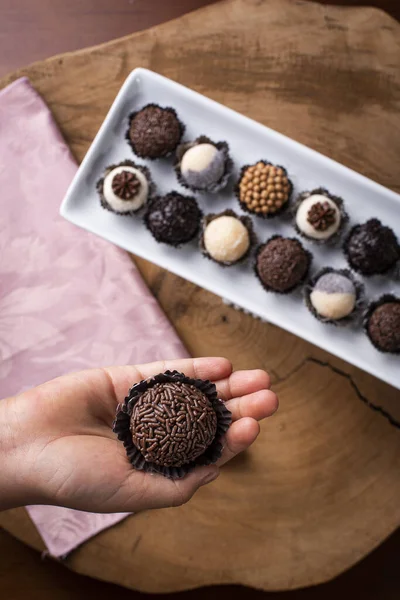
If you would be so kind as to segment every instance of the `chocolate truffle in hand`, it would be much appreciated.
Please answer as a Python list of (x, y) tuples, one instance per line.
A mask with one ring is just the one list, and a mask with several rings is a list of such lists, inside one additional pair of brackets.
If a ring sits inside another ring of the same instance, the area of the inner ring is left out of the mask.
[(400, 353), (400, 299), (393, 296), (387, 296), (371, 306), (366, 317), (365, 326), (367, 333), (371, 341), (377, 349), (383, 352), (394, 353)]
[(129, 459), (133, 467), (139, 470), (159, 473), (172, 479), (182, 478), (198, 465), (214, 464), (221, 456), (223, 448), (221, 441), (231, 422), (231, 414), (222, 401), (218, 399), (216, 388), (210, 381), (189, 378), (175, 371), (167, 371), (148, 380), (143, 380), (132, 387), (123, 404), (118, 406), (113, 428), (118, 437), (124, 444)]
[(137, 155), (143, 158), (155, 159), (165, 157), (175, 151), (182, 138), (184, 131), (184, 126), (179, 120), (175, 110), (171, 108), (163, 108), (154, 104), (149, 104), (137, 112), (130, 115), (129, 128), (127, 134), (127, 139), (133, 150)]
[(365, 223), (353, 227), (346, 239), (344, 245), (344, 251), (351, 267), (362, 274), (368, 276), (387, 273), (396, 263), (400, 258), (400, 246), (396, 237), (392, 229), (384, 225), (377, 219), (371, 219)]
[(333, 323), (340, 320), (347, 319), (354, 313), (356, 306), (361, 294), (361, 285), (355, 282), (350, 271), (344, 270), (335, 270), (330, 268), (326, 268), (317, 275), (306, 292), (306, 301), (310, 310), (320, 321)]
[(282, 167), (273, 165), (264, 161), (260, 161), (254, 165), (243, 167), (236, 190), (237, 196), (242, 209), (255, 214), (261, 217), (268, 218), (275, 216), (287, 208), (292, 192), (292, 184), (287, 175), (286, 170)]
[(207, 191), (213, 193), (217, 192), (226, 186), (232, 170), (233, 164), (229, 154), (228, 146), (226, 142), (221, 142), (215, 143), (205, 136), (201, 136), (193, 142), (181, 144), (177, 150), (177, 161), (175, 168), (179, 182), (184, 186), (195, 191)]
[(165, 243), (174, 246), (178, 246), (189, 241), (194, 238), (199, 229), (201, 216), (201, 212), (197, 204), (196, 200), (192, 197), (182, 195), (176, 192), (171, 192), (165, 196), (156, 198), (149, 206), (148, 210), (145, 216), (145, 223), (151, 233), (158, 242)]
[(294, 289), (303, 282), (307, 275), (311, 261), (311, 254), (305, 250), (299, 240), (279, 236), (275, 236), (259, 247), (257, 252), (255, 270), (257, 276), (266, 290), (281, 293), (288, 293)]
[(117, 214), (126, 215), (132, 214), (140, 209), (147, 201), (151, 193), (153, 186), (149, 170), (145, 167), (141, 165), (137, 165), (133, 162), (128, 160), (119, 164), (108, 167), (105, 171), (104, 176), (97, 182), (97, 188), (102, 206), (106, 209)]
[(217, 428), (217, 419), (216, 414), (207, 396), (193, 385), (172, 382), (158, 384), (144, 392), (134, 407), (131, 417), (131, 430), (133, 443), (141, 453), (146, 461), (162, 466), (180, 467), (198, 458), (214, 440)]
[(204, 220), (203, 231), (201, 243), (204, 254), (216, 262), (226, 266), (230, 266), (245, 258), (249, 252), (253, 236), (253, 229), (250, 217), (240, 217), (233, 211), (227, 210), (218, 215), (207, 215)]
[(344, 224), (349, 219), (343, 209), (343, 202), (340, 198), (333, 196), (326, 190), (321, 188), (310, 192), (305, 192), (301, 194), (296, 205), (295, 219), (296, 227), (299, 233), (308, 239), (315, 241), (325, 242), (334, 238)]

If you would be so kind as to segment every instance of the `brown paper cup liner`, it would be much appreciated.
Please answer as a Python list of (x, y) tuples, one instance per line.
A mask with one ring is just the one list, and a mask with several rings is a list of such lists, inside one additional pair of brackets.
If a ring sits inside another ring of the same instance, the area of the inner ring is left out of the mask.
[[(213, 141), (205, 135), (201, 135), (192, 142), (180, 144), (177, 148), (176, 153), (175, 173), (179, 182), (182, 186), (195, 192), (203, 192), (216, 193), (225, 188), (232, 173), (233, 169), (233, 162), (230, 156), (228, 143), (224, 141), (218, 142)], [(225, 158), (225, 167), (224, 172), (218, 181), (206, 186), (196, 187), (189, 184), (182, 174), (180, 167), (183, 156), (186, 152), (188, 150), (194, 146), (203, 143), (207, 143), (214, 146), (224, 154)]]
[[(344, 207), (344, 202), (342, 198), (332, 195), (326, 188), (318, 188), (311, 191), (307, 191), (300, 194), (297, 199), (291, 210), (291, 214), (293, 221), (293, 225), (297, 233), (304, 239), (310, 242), (320, 245), (332, 245), (337, 244), (343, 234), (345, 228), (349, 221), (349, 216)], [(340, 224), (338, 230), (330, 237), (324, 240), (310, 237), (300, 230), (296, 222), (296, 217), (297, 211), (301, 203), (312, 195), (316, 195), (317, 194), (321, 194), (334, 202), (339, 210), (341, 218)]]
[[(260, 159), (251, 165), (247, 164), (242, 167), (240, 173), (239, 178), (235, 187), (235, 195), (238, 201), (240, 206), (243, 211), (248, 213), (259, 218), (266, 219), (272, 219), (283, 214), (287, 212), (290, 206), (293, 192), (293, 184), (288, 175), (286, 168), (281, 165), (276, 165), (267, 160)], [(273, 213), (257, 213), (249, 208), (247, 204), (240, 199), (240, 183), (245, 172), (249, 167), (253, 166), (259, 162), (264, 163), (264, 165), (271, 165), (282, 169), (285, 175), (288, 179), (289, 184), (290, 188), (287, 202), (282, 205), (280, 209)]]
[[(126, 132), (125, 137), (130, 147), (135, 154), (141, 158), (149, 160), (157, 160), (169, 157), (175, 152), (177, 147), (180, 143), (186, 129), (184, 124), (179, 118), (175, 109), (169, 106), (163, 107), (155, 103), (149, 103), (141, 108), (140, 110), (130, 113), (129, 117), (128, 128)], [(176, 145), (173, 149), (166, 153), (156, 157), (152, 157), (145, 155), (137, 150), (129, 135), (131, 123), (135, 116), (144, 109), (150, 107), (154, 107), (169, 111), (174, 114), (179, 124), (181, 132), (180, 139)]]
[[(360, 324), (360, 315), (365, 303), (364, 296), (364, 285), (356, 279), (351, 271), (347, 269), (336, 269), (329, 267), (325, 267), (318, 272), (305, 286), (304, 293), (305, 304), (313, 316), (322, 323), (337, 326), (346, 326), (352, 323), (355, 325)], [(335, 320), (323, 317), (316, 311), (311, 302), (310, 296), (318, 280), (327, 273), (336, 273), (344, 276), (351, 280), (355, 288), (356, 294), (356, 303), (352, 312), (347, 316), (339, 320)]]
[(363, 316), (363, 327), (366, 334), (373, 346), (380, 352), (385, 354), (400, 355), (400, 350), (396, 351), (391, 351), (385, 350), (378, 346), (371, 337), (369, 333), (368, 327), (371, 316), (375, 310), (377, 308), (383, 304), (390, 302), (395, 302), (400, 304), (400, 298), (392, 294), (385, 294), (369, 304)]
[(307, 279), (310, 269), (313, 257), (310, 251), (306, 250), (301, 243), (297, 238), (284, 238), (287, 239), (294, 240), (300, 244), (306, 255), (308, 260), (308, 266), (304, 275), (296, 284), (286, 290), (282, 291), (276, 290), (264, 283), (259, 275), (257, 268), (257, 262), (259, 254), (266, 245), (270, 242), (275, 239), (284, 237), (279, 235), (275, 235), (271, 237), (265, 242), (257, 247), (255, 256), (254, 267), (254, 272), (257, 278), (266, 292), (270, 293), (274, 293), (284, 295), (291, 293), (302, 286)]
[[(146, 166), (137, 164), (130, 160), (126, 160), (116, 164), (110, 165), (106, 168), (102, 177), (97, 181), (96, 188), (99, 195), (101, 206), (105, 209), (116, 214), (124, 216), (131, 216), (143, 210), (151, 200), (156, 188), (149, 170)], [(123, 212), (114, 210), (107, 202), (104, 196), (103, 191), (104, 179), (112, 170), (121, 166), (129, 166), (141, 171), (147, 180), (149, 185), (149, 192), (147, 201), (139, 209)]]
[[(218, 397), (216, 387), (211, 381), (190, 378), (176, 371), (166, 371), (147, 380), (143, 380), (132, 387), (123, 403), (119, 404), (117, 408), (115, 420), (113, 424), (113, 430), (117, 435), (118, 439), (123, 442), (129, 460), (134, 468), (141, 471), (160, 474), (170, 479), (180, 479), (197, 467), (216, 463), (222, 454), (223, 446), (222, 440), (232, 421), (232, 415), (223, 402)], [(165, 383), (167, 382), (184, 383), (195, 386), (207, 396), (217, 416), (217, 430), (213, 441), (203, 454), (192, 461), (180, 467), (166, 467), (146, 461), (143, 456), (133, 443), (130, 428), (130, 419), (134, 406), (145, 391), (158, 383)]]
[[(222, 212), (217, 214), (212, 213), (204, 216), (202, 223), (202, 231), (200, 241), (200, 248), (203, 255), (210, 260), (223, 267), (227, 267), (246, 262), (254, 247), (257, 240), (255, 232), (254, 233), (253, 223), (250, 217), (239, 215), (230, 209), (227, 209)], [(214, 259), (206, 250), (204, 242), (204, 236), (205, 230), (209, 223), (215, 219), (222, 216), (230, 216), (236, 218), (241, 221), (248, 231), (250, 243), (247, 251), (240, 259), (231, 262), (227, 261), (221, 262)]]

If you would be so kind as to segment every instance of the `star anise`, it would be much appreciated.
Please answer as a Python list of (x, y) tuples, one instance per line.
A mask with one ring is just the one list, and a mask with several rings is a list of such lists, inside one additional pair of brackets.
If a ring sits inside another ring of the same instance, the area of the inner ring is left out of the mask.
[(336, 222), (336, 210), (327, 202), (318, 202), (313, 204), (309, 210), (307, 216), (307, 221), (313, 226), (315, 230), (320, 231), (326, 231), (330, 227)]
[(133, 173), (129, 171), (123, 171), (115, 175), (112, 181), (112, 190), (120, 199), (125, 200), (130, 200), (134, 198), (139, 191), (141, 185), (139, 180), (137, 176)]

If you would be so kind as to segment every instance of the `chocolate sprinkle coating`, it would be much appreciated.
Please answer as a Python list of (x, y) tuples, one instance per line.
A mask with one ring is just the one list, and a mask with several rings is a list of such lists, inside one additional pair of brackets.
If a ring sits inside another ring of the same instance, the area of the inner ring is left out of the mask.
[(162, 466), (168, 466), (179, 467), (195, 459), (202, 454), (212, 442), (215, 436), (217, 427), (217, 418), (211, 404), (206, 395), (194, 386), (183, 383), (165, 383), (157, 384), (145, 392), (134, 407), (131, 418), (131, 429), (133, 442), (146, 460)]
[(344, 251), (351, 267), (362, 274), (368, 276), (387, 273), (395, 264), (400, 258), (400, 246), (392, 229), (384, 225), (377, 219), (370, 219), (366, 223), (353, 227), (346, 239), (344, 245)]
[(370, 306), (365, 321), (365, 328), (368, 336), (375, 347), (382, 352), (395, 353), (400, 353), (400, 299), (393, 296), (388, 295)]
[[(232, 415), (225, 405), (218, 397), (215, 384), (207, 380), (194, 379), (176, 371), (166, 371), (146, 380), (142, 380), (131, 388), (123, 403), (118, 404), (113, 430), (124, 445), (129, 461), (135, 469), (152, 473), (158, 473), (170, 479), (182, 478), (197, 466), (213, 464), (220, 458), (223, 449), (222, 440), (231, 423)], [(190, 438), (192, 434), (198, 451), (203, 445), (202, 453), (180, 466), (166, 466), (146, 459), (138, 447), (139, 445), (149, 457), (166, 462), (172, 462), (172, 456), (177, 449), (178, 455), (173, 462), (181, 462), (185, 452), (191, 456)], [(165, 438), (167, 434), (172, 445), (170, 454), (160, 447), (167, 442)], [(149, 403), (150, 397), (146, 392), (156, 388), (155, 404)], [(177, 393), (174, 415), (171, 411), (170, 393), (174, 398)], [(145, 448), (141, 433), (151, 436)], [(214, 420), (211, 410), (215, 414), (216, 428), (212, 440), (211, 435), (214, 427)], [(157, 404), (162, 388), (164, 392), (162, 401)], [(179, 424), (187, 439), (180, 437)], [(141, 430), (136, 430), (136, 426), (145, 421)], [(189, 396), (194, 401), (189, 404)], [(154, 445), (157, 440), (158, 451)], [(199, 402), (203, 405), (199, 411)], [(140, 402), (144, 396), (146, 401)], [(194, 427), (189, 429), (189, 423)], [(203, 426), (199, 425), (200, 419)], [(192, 431), (196, 432), (193, 436)]]
[(148, 104), (139, 111), (130, 115), (129, 122), (129, 128), (126, 135), (127, 139), (135, 153), (139, 156), (143, 158), (155, 159), (165, 157), (174, 152), (179, 144), (184, 132), (184, 126), (180, 121), (175, 110), (169, 107), (163, 108), (155, 104)]
[(154, 237), (158, 242), (165, 243), (176, 247), (193, 239), (198, 232), (202, 215), (195, 198), (189, 196), (185, 196), (173, 191), (165, 196), (156, 198), (149, 205), (145, 218), (146, 225)]
[(311, 254), (305, 250), (299, 240), (292, 238), (284, 238), (280, 236), (275, 236), (259, 247), (257, 252), (255, 270), (257, 276), (266, 290), (281, 293), (287, 293), (291, 291), (303, 282), (307, 275), (311, 261)]

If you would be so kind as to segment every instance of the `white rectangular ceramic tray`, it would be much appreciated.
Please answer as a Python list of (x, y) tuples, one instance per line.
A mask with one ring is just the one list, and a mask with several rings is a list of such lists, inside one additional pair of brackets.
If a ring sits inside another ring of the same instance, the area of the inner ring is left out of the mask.
[[(145, 69), (136, 69), (127, 78), (79, 169), (61, 206), (61, 214), (70, 221), (212, 292), (340, 357), (400, 389), (400, 356), (380, 354), (371, 344), (361, 329), (344, 328), (322, 325), (303, 306), (300, 294), (282, 296), (265, 292), (254, 275), (251, 263), (223, 268), (201, 256), (195, 241), (177, 249), (156, 243), (143, 224), (142, 215), (131, 217), (119, 216), (102, 209), (96, 191), (96, 184), (105, 167), (128, 158), (141, 163), (145, 162), (134, 155), (125, 138), (130, 113), (151, 102), (174, 107), (186, 126), (185, 139), (190, 140), (203, 133), (215, 141), (224, 140), (228, 141), (235, 166), (235, 179), (242, 165), (265, 159), (285, 166), (294, 185), (294, 194), (322, 186), (345, 199), (352, 223), (362, 222), (371, 217), (377, 217), (400, 233), (400, 196), (334, 161), (183, 86)], [(160, 194), (180, 188), (173, 170), (172, 159), (147, 162)], [(233, 185), (216, 196), (204, 194), (196, 195), (203, 213), (216, 212), (230, 207), (241, 212), (232, 192)], [(255, 230), (261, 243), (275, 233), (294, 236), (294, 229), (278, 217), (267, 221), (254, 217)], [(342, 267), (346, 265), (342, 252), (307, 244), (314, 255), (313, 271), (327, 265)], [(365, 281), (367, 296), (372, 299), (388, 291), (400, 295), (400, 284), (380, 278)]]

